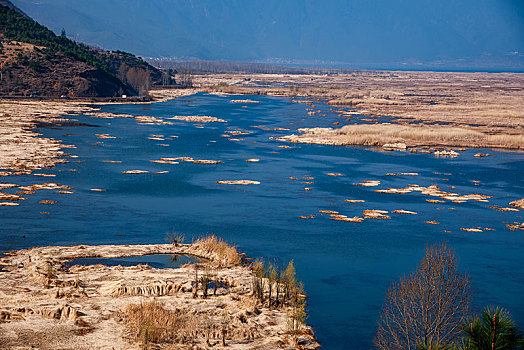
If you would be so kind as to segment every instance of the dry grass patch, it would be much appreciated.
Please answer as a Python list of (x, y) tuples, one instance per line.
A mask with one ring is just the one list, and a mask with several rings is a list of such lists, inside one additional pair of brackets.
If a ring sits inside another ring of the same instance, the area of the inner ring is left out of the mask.
[[(154, 301), (148, 303), (128, 305), (124, 311), (122, 317), (127, 329), (127, 333), (132, 340), (140, 342), (144, 349), (155, 349), (159, 346), (171, 344), (193, 344), (204, 343), (208, 346), (213, 346), (221, 342), (223, 347), (227, 345), (227, 340), (234, 339), (242, 339), (244, 330), (235, 332), (231, 327), (231, 323), (236, 323), (225, 311), (221, 316), (210, 312), (198, 313), (192, 313), (182, 309), (168, 310), (160, 302)], [(236, 324), (237, 328), (243, 328)]]
[(510, 202), (509, 204), (514, 207), (516, 208), (523, 209), (524, 209), (524, 198), (522, 199)]
[(404, 143), (409, 146), (432, 145), (467, 146), (474, 145), (478, 147), (499, 147), (517, 149), (524, 148), (524, 135), (520, 134), (491, 135), (485, 132), (471, 128), (427, 125), (366, 124), (348, 125), (338, 129), (324, 128), (299, 129), (300, 135), (288, 135), (278, 140), (296, 142), (341, 145), (355, 145), (382, 146), (386, 144)]
[[(522, 74), (514, 73), (464, 73), (367, 71), (349, 74), (327, 75), (240, 74), (229, 74), (195, 77), (196, 83), (206, 90), (225, 92), (233, 94), (287, 96), (293, 96), (293, 102), (306, 103), (310, 108), (305, 112), (312, 112), (317, 108), (311, 105), (317, 100), (326, 101), (332, 106), (353, 107), (357, 110), (347, 112), (373, 117), (386, 116), (421, 121), (455, 123), (466, 125), (478, 125), (490, 129), (496, 127), (500, 133), (521, 134), (524, 126), (523, 110), (524, 106), (524, 78)], [(247, 80), (256, 81), (269, 86), (248, 86)], [(283, 84), (288, 86), (270, 86), (272, 84)]]
[(167, 310), (159, 303), (153, 300), (153, 302), (137, 305), (128, 305), (124, 312), (124, 320), (128, 329), (129, 334), (134, 336), (144, 344), (149, 342), (156, 343), (177, 342), (186, 336), (185, 332), (179, 331), (183, 328), (187, 328), (188, 320), (181, 312)]
[(516, 222), (513, 224), (507, 224), (506, 227), (510, 230), (524, 230), (524, 223), (520, 223)]
[(215, 254), (223, 263), (225, 265), (240, 265), (242, 261), (241, 254), (238, 252), (236, 247), (229, 244), (220, 238), (215, 235), (210, 235), (210, 236), (203, 238), (198, 239), (194, 244), (209, 253)]

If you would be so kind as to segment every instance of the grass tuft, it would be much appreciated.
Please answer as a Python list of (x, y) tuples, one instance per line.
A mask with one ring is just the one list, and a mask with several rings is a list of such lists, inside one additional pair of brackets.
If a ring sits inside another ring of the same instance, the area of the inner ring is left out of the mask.
[(157, 301), (152, 301), (144, 304), (130, 304), (123, 311), (122, 317), (126, 327), (127, 334), (129, 334), (133, 341), (139, 341), (142, 349), (174, 348), (169, 345), (179, 344), (188, 346), (197, 344), (211, 346), (221, 342), (222, 346), (226, 346), (226, 340), (245, 340), (247, 334), (255, 335), (256, 331), (252, 326), (243, 323), (237, 318), (233, 318), (226, 310), (218, 311), (207, 310), (199, 312), (192, 312), (182, 309), (169, 310), (161, 303)]
[(124, 312), (126, 324), (130, 333), (136, 336), (137, 339), (145, 346), (150, 343), (175, 343), (181, 341), (188, 335), (180, 331), (189, 327), (189, 319), (178, 311), (173, 311), (165, 309), (159, 302), (153, 301), (148, 303), (137, 305), (128, 305)]
[(240, 265), (242, 262), (242, 258), (236, 247), (229, 244), (220, 238), (213, 234), (203, 238), (198, 239), (194, 244), (200, 247), (207, 252), (216, 254), (220, 260), (221, 260), (227, 265)]

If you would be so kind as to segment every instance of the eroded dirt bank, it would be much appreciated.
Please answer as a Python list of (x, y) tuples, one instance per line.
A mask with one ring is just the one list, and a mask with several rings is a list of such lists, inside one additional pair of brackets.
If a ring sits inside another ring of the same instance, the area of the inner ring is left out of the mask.
[[(36, 347), (42, 349), (138, 349), (147, 344), (150, 348), (202, 349), (206, 348), (249, 349), (299, 348), (314, 349), (318, 347), (310, 328), (304, 325), (294, 332), (290, 331), (290, 315), (294, 314), (292, 305), (260, 302), (253, 289), (255, 274), (249, 266), (238, 262), (237, 251), (214, 247), (221, 242), (204, 240), (189, 244), (127, 245), (43, 247), (11, 252), (0, 260), (0, 347), (5, 350)], [(174, 268), (157, 269), (146, 265), (129, 266), (79, 265), (65, 266), (63, 262), (75, 258), (111, 258), (152, 254), (190, 255), (203, 259), (200, 263)], [(158, 323), (170, 326), (168, 330), (158, 327)], [(157, 319), (146, 319), (152, 315)], [(210, 283), (204, 284), (206, 278)]]

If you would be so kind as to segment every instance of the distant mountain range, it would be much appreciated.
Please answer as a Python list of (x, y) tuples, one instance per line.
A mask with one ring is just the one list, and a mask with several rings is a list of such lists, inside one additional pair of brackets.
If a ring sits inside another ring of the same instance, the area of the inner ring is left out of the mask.
[(447, 67), (468, 68), (483, 67), (497, 69), (505, 68), (524, 69), (524, 2), (511, 0), (395, 0), (153, 0), (13, 0), (23, 10), (58, 33), (64, 28), (70, 38), (107, 49), (122, 49), (146, 57), (174, 57), (190, 59), (253, 61), (297, 64), (352, 65), (359, 68)]
[(37, 23), (7, 0), (0, 0), (0, 96), (27, 96), (112, 97), (124, 94), (134, 95), (146, 93), (152, 84), (167, 81), (160, 71), (134, 55), (119, 51), (111, 52), (96, 49), (69, 39), (64, 35), (57, 36), (52, 31)]

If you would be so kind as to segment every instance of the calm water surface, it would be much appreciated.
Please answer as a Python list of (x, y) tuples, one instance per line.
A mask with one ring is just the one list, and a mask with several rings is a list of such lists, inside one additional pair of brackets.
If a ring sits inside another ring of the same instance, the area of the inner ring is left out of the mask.
[(154, 255), (150, 255), (115, 258), (77, 258), (65, 262), (65, 267), (70, 267), (74, 265), (80, 265), (84, 266), (101, 264), (108, 266), (127, 266), (148, 265), (154, 268), (164, 269), (171, 268), (178, 268), (186, 264), (193, 264), (198, 263), (201, 261), (194, 257), (183, 255), (176, 255), (156, 254)]
[[(422, 258), (426, 243), (446, 241), (457, 251), (461, 267), (470, 273), (475, 291), (474, 307), (495, 304), (508, 308), (520, 326), (524, 328), (524, 236), (522, 231), (508, 231), (506, 224), (524, 220), (521, 212), (501, 212), (487, 206), (507, 207), (509, 202), (524, 197), (524, 158), (522, 153), (496, 152), (489, 150), (467, 150), (456, 159), (437, 159), (433, 155), (375, 151), (360, 147), (340, 147), (313, 145), (292, 145), (291, 149), (278, 148), (282, 143), (270, 139), (271, 135), (286, 135), (301, 127), (332, 126), (332, 122), (349, 123), (319, 103), (316, 108), (328, 115), (307, 117), (305, 104), (292, 103), (286, 99), (254, 96), (230, 97), (200, 94), (176, 100), (148, 105), (112, 105), (102, 107), (102, 111), (167, 118), (177, 115), (208, 115), (225, 119), (228, 123), (207, 123), (203, 128), (197, 123), (177, 122), (173, 125), (138, 125), (134, 118), (99, 119), (86, 116), (71, 117), (90, 126), (39, 129), (45, 136), (60, 139), (79, 148), (69, 150), (80, 163), (67, 163), (42, 172), (55, 173), (56, 177), (42, 178), (31, 175), (0, 179), (21, 185), (55, 182), (73, 187), (75, 194), (61, 194), (48, 190), (37, 191), (17, 207), (0, 207), (1, 232), (0, 251), (52, 244), (101, 244), (162, 243), (167, 232), (182, 231), (187, 240), (212, 232), (237, 245), (252, 257), (263, 257), (283, 265), (293, 259), (309, 297), (309, 322), (326, 349), (370, 349), (379, 311), (388, 285), (402, 275), (410, 272)], [(471, 201), (464, 203), (428, 203), (421, 193), (385, 194), (373, 190), (404, 186), (409, 184), (427, 186), (435, 184), (445, 191), (463, 194), (477, 193), (492, 196), (487, 203)], [(335, 210), (347, 216), (361, 216), (364, 209), (413, 210), (419, 215), (391, 214), (391, 220), (369, 220), (359, 223), (332, 221), (318, 210)], [(149, 161), (180, 156), (224, 161), (216, 166), (183, 162), (176, 164), (157, 164)], [(242, 186), (218, 185), (216, 180), (260, 180), (260, 185)], [(249, 135), (231, 136), (241, 141), (232, 141), (220, 135), (232, 130), (250, 131)], [(122, 174), (123, 170), (170, 171), (163, 174)], [(381, 180), (378, 187), (364, 187), (352, 185), (367, 180)], [(260, 104), (236, 104), (229, 101), (237, 98), (259, 100)], [(396, 172), (418, 172), (419, 176), (385, 176)], [(459, 230), (472, 227), (491, 228), (478, 233)], [(163, 140), (149, 140), (150, 135), (179, 136)], [(494, 156), (479, 159), (472, 156), (477, 152), (489, 152)], [(43, 199), (58, 200), (54, 205), (37, 204)], [(261, 125), (271, 128), (288, 128), (292, 131), (264, 130)], [(109, 134), (116, 139), (100, 139), (94, 134)], [(365, 203), (346, 203), (344, 199), (363, 199)], [(260, 158), (258, 163), (245, 162), (250, 158)], [(330, 172), (344, 174), (339, 177), (327, 176)], [(92, 192), (92, 188), (103, 188), (106, 192)], [(316, 215), (314, 219), (304, 220), (299, 217)], [(431, 220), (439, 222), (436, 226), (424, 223)], [(115, 164), (104, 161), (123, 161)]]

